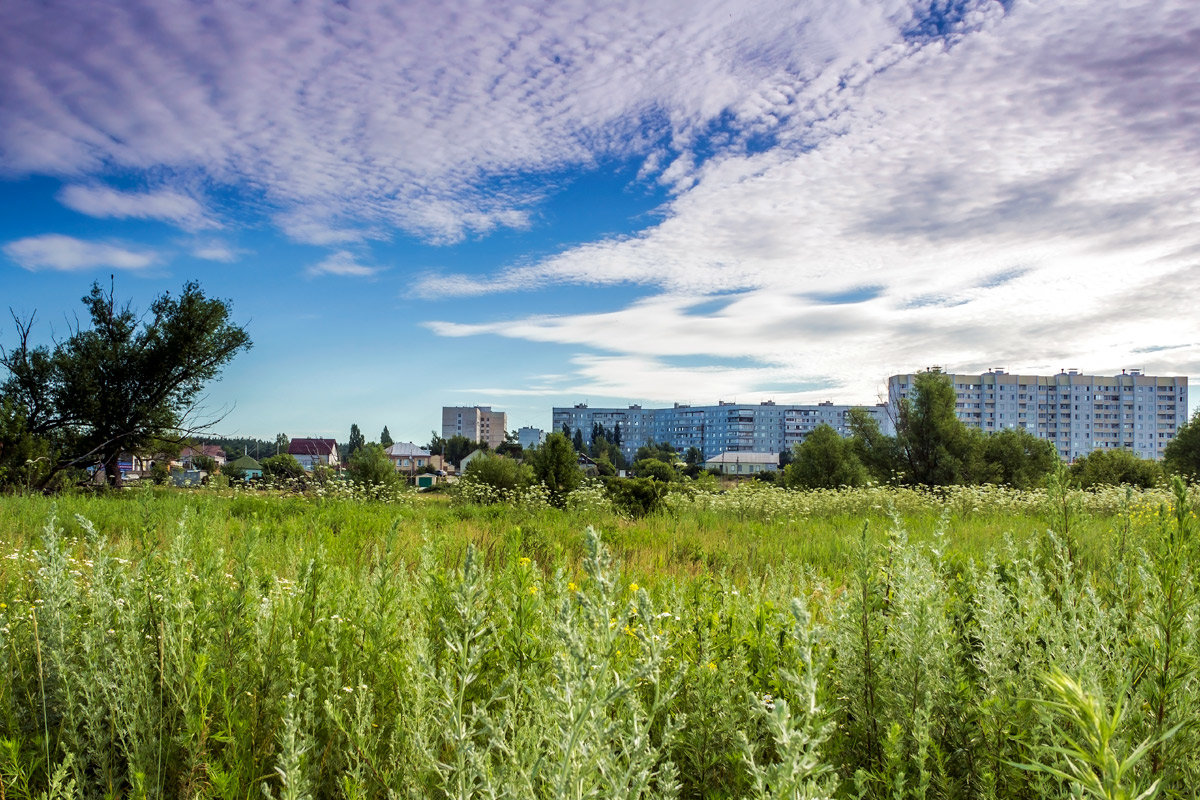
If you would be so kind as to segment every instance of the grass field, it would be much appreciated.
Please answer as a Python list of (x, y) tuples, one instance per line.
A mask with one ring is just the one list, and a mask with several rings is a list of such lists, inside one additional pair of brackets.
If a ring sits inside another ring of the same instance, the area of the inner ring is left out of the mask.
[(1193, 797), (1200, 780), (1195, 498), (1182, 491), (1023, 492), (964, 487), (941, 494), (885, 488), (806, 493), (746, 485), (722, 494), (673, 493), (662, 511), (638, 521), (618, 516), (595, 488), (582, 490), (560, 511), (535, 496), (482, 506), (443, 496), (403, 495), (387, 503), (349, 498), (139, 489), (118, 496), (0, 497), (0, 797), (595, 797), (1132, 798), (1155, 785), (1159, 796)]

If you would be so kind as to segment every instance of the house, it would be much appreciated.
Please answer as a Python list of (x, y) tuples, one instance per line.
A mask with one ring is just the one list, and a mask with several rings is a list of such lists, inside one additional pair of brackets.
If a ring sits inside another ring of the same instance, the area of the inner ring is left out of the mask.
[(779, 454), (770, 452), (726, 452), (704, 461), (706, 469), (717, 470), (726, 475), (735, 476), (742, 476), (751, 475), (766, 471), (775, 471), (779, 469)]
[(396, 443), (387, 448), (386, 452), (396, 471), (411, 475), (424, 470), (429, 466), (433, 466), (432, 461), (433, 457), (429, 452), (410, 442)]
[(482, 457), (486, 455), (486, 451), (482, 449), (476, 449), (461, 459), (459, 466), (459, 474), (465, 473), (465, 472), (469, 463), (477, 458)]
[(246, 455), (238, 459), (227, 465), (227, 470), (237, 470), (243, 473), (246, 480), (262, 477), (263, 472), (260, 463), (249, 455)]
[(287, 451), (290, 455), (294, 456), (304, 469), (310, 471), (317, 465), (327, 466), (337, 468), (339, 464), (339, 460), (336, 439), (297, 438), (291, 440)]
[(185, 446), (180, 453), (179, 460), (187, 470), (192, 468), (192, 459), (198, 456), (203, 456), (212, 458), (218, 468), (224, 466), (227, 461), (227, 454), (221, 447), (214, 445)]

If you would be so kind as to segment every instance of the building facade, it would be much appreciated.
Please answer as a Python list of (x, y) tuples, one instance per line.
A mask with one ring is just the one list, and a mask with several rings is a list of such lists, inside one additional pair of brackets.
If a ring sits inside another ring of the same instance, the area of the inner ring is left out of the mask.
[(523, 450), (533, 449), (540, 446), (545, 443), (547, 434), (544, 430), (528, 426), (524, 426), (517, 430), (517, 442)]
[[(1116, 376), (1084, 375), (1073, 369), (1054, 375), (1014, 375), (997, 369), (981, 375), (948, 374), (956, 393), (956, 414), (960, 420), (989, 434), (1006, 428), (1022, 428), (1054, 444), (1061, 458), (1069, 462), (1098, 449), (1128, 449), (1143, 458), (1161, 459), (1167, 443), (1174, 438), (1179, 428), (1187, 422), (1188, 389), (1186, 376), (1150, 376), (1133, 369)], [(888, 404), (893, 417), (914, 383), (915, 374), (893, 375), (888, 380)]]
[(493, 450), (504, 442), (507, 434), (507, 412), (493, 411), (491, 407), (471, 406), (473, 407), (442, 407), (442, 437), (448, 439), (456, 435), (461, 435), (473, 441), (487, 443)]
[(723, 401), (711, 406), (694, 406), (676, 403), (670, 408), (647, 409), (637, 405), (620, 408), (589, 408), (586, 403), (553, 409), (552, 425), (555, 432), (580, 430), (585, 445), (590, 445), (593, 432), (602, 429), (611, 442), (617, 436), (623, 454), (632, 461), (638, 448), (650, 442), (671, 444), (682, 454), (692, 447), (699, 448), (706, 460), (725, 453), (781, 453), (798, 443), (820, 424), (828, 424), (843, 435), (849, 434), (847, 415), (852, 408), (863, 408), (877, 421), (884, 432), (890, 434), (895, 431), (885, 405), (866, 406), (838, 405), (828, 402), (811, 405), (780, 405), (770, 401), (753, 404), (742, 404)]

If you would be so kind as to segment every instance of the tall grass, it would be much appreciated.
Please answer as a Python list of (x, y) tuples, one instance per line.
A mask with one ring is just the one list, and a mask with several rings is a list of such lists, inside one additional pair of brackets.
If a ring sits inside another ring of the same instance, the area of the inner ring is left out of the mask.
[(150, 491), (120, 497), (0, 498), (0, 796), (381, 798), (404, 797), (681, 797), (1050, 798), (1091, 792), (1089, 759), (1118, 759), (1117, 788), (1188, 798), (1200, 784), (1195, 499), (1179, 486), (1172, 492), (1069, 496), (1067, 525), (1058, 524), (1065, 499), (1041, 493), (961, 492), (942, 495), (874, 489), (793, 497), (762, 489), (673, 499), (664, 513), (634, 522), (588, 500), (562, 511), (529, 502), (485, 505), (407, 497), (399, 503), (320, 497)]

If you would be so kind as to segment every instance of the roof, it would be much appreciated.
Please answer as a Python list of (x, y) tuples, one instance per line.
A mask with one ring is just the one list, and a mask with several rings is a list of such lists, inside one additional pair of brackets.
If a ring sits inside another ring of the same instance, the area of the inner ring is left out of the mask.
[(704, 461), (708, 464), (731, 464), (735, 463), (752, 464), (766, 464), (779, 465), (779, 454), (768, 452), (726, 452)]
[(291, 440), (287, 452), (292, 455), (329, 456), (336, 452), (336, 440), (330, 439), (297, 438)]
[(226, 466), (229, 468), (245, 471), (257, 470), (261, 471), (262, 468), (259, 462), (249, 455), (245, 455)]
[(396, 443), (386, 449), (386, 453), (391, 457), (430, 457), (430, 452), (410, 442)]

